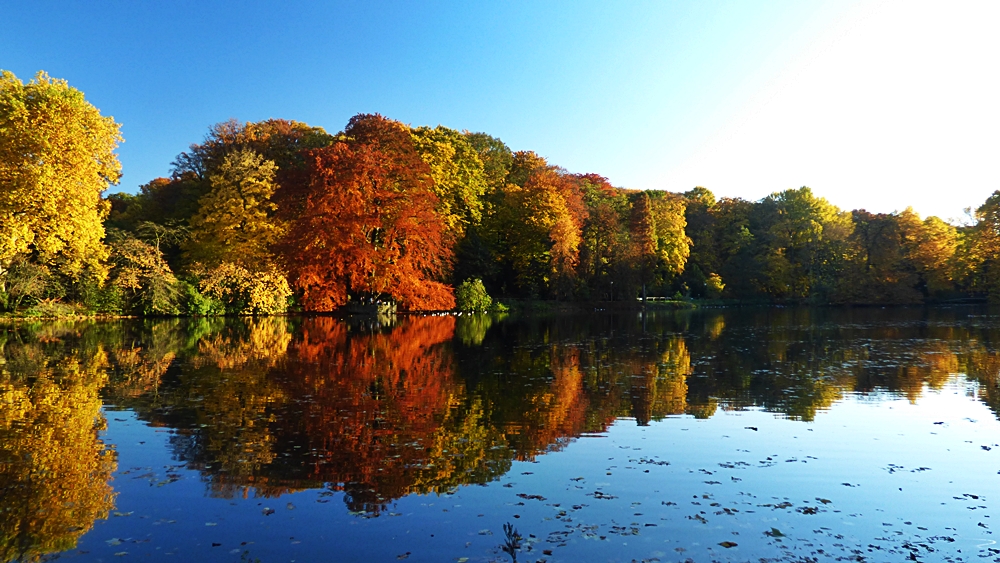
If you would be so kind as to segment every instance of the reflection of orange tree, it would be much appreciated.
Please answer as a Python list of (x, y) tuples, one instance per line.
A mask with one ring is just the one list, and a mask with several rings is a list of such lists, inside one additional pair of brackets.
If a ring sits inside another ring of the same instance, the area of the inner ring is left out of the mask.
[(92, 528), (95, 519), (106, 518), (115, 498), (108, 483), (116, 464), (114, 455), (97, 436), (104, 423), (98, 391), (107, 381), (107, 357), (99, 348), (86, 355), (64, 348), (61, 341), (50, 337), (46, 341), (24, 344), (1, 341), (4, 363), (0, 367), (0, 500), (0, 561), (40, 559), (44, 554), (74, 548), (79, 537)]
[(443, 492), (461, 483), (484, 482), (502, 473), (509, 465), (498, 445), (499, 435), (483, 423), (482, 405), (474, 401), (464, 402), (464, 388), (455, 380), (453, 355), (448, 344), (454, 334), (454, 317), (408, 317), (390, 332), (351, 333), (345, 324), (329, 318), (309, 319), (303, 323), (301, 341), (296, 343), (297, 361), (289, 364), (286, 386), (296, 396), (309, 397), (300, 406), (304, 413), (295, 417), (300, 427), (285, 431), (309, 442), (300, 446), (315, 453), (304, 477), (311, 480), (331, 482), (346, 492), (349, 508), (377, 513), (390, 500), (409, 493)]
[[(580, 353), (576, 348), (552, 346), (540, 355), (524, 349), (515, 352), (510, 368), (510, 372), (528, 375), (523, 387), (509, 396), (513, 399), (502, 412), (499, 421), (507, 440), (515, 450), (519, 460), (533, 459), (535, 455), (563, 446), (568, 438), (576, 436), (587, 430), (604, 430), (611, 420), (604, 420), (601, 428), (588, 428), (588, 401), (584, 389), (584, 379), (580, 364)], [(500, 390), (497, 400), (515, 390)]]

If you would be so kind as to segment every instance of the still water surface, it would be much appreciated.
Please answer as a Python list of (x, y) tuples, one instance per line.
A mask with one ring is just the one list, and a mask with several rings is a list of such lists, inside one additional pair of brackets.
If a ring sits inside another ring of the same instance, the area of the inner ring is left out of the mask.
[(445, 316), (401, 317), (390, 328), (329, 318), (17, 324), (0, 328), (0, 560), (145, 561), (506, 561), (504, 524), (510, 523), (522, 538), (512, 550), (518, 561), (999, 561), (1000, 495), (1000, 319), (976, 308), (716, 310), (507, 319)]

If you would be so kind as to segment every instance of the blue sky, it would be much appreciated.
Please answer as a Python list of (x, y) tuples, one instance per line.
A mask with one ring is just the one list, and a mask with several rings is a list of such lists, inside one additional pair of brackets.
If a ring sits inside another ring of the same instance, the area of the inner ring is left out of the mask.
[(683, 191), (700, 184), (721, 195), (757, 199), (773, 191), (806, 185), (841, 207), (888, 211), (912, 205), (921, 213), (956, 218), (1000, 187), (996, 65), (998, 12), (991, 3), (946, 5), (914, 2), (555, 2), (57, 2), (0, 2), (5, 27), (0, 36), (0, 66), (26, 80), (42, 69), (82, 90), (92, 103), (121, 123), (126, 141), (119, 150), (125, 174), (117, 190), (135, 191), (140, 184), (169, 173), (171, 160), (191, 143), (200, 141), (211, 124), (224, 120), (294, 119), (337, 132), (353, 114), (377, 112), (413, 125), (438, 125), (491, 133), (516, 150), (531, 149), (573, 172), (596, 172), (625, 187)]

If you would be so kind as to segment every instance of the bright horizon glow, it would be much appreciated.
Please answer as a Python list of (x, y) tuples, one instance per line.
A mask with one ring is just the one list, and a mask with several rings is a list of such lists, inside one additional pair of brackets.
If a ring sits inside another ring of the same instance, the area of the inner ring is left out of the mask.
[(758, 199), (775, 190), (805, 185), (843, 209), (866, 208), (871, 211), (887, 212), (912, 206), (918, 212), (957, 222), (967, 221), (962, 208), (979, 206), (1000, 184), (997, 161), (1000, 150), (1000, 79), (995, 71), (1000, 42), (995, 26), (1000, 19), (1000, 4), (891, 2), (857, 5), (749, 101), (744, 108), (690, 158), (664, 175), (664, 184), (681, 186), (700, 182), (719, 194), (738, 193), (746, 199)]
[(5, 31), (0, 36), (0, 66), (26, 81), (41, 69), (83, 91), (90, 102), (122, 124), (126, 142), (119, 150), (125, 177), (115, 191), (135, 192), (141, 184), (169, 173), (172, 160), (191, 143), (200, 142), (211, 125), (224, 120), (292, 119), (337, 132), (357, 113), (379, 113), (406, 123), (482, 131), (500, 138), (515, 150), (532, 150), (572, 172), (601, 174), (620, 187), (681, 192), (703, 185), (717, 195), (757, 200), (775, 191), (806, 186), (841, 208), (888, 212), (912, 206), (919, 214), (961, 221), (963, 208), (980, 206), (999, 185), (1000, 77), (995, 69), (1000, 46), (1000, 4), (993, 2), (936, 3), (913, 1), (632, 2), (614, 5), (594, 0), (513, 4), (447, 2), (358, 4), (318, 2), (140, 3), (113, 0), (100, 5), (41, 0), (4, 7)]

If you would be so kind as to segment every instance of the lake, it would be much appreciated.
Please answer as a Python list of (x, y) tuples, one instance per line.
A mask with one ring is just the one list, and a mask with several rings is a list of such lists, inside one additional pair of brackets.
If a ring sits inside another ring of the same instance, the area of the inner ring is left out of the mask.
[(983, 308), (719, 309), (506, 317), (400, 316), (388, 323), (327, 317), (19, 323), (4, 325), (0, 336), (0, 560), (279, 562), (346, 561), (682, 561), (999, 561), (1000, 437), (1000, 318)]

